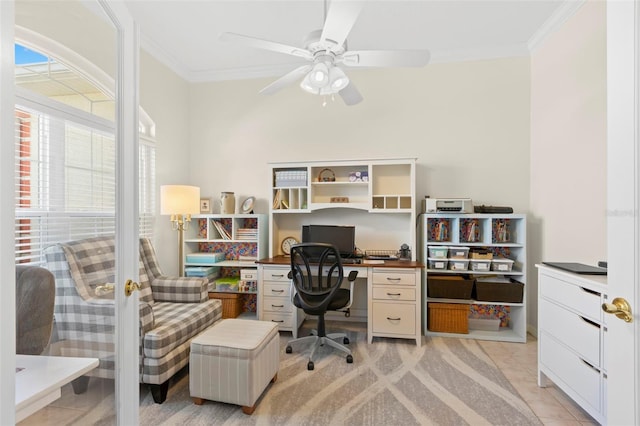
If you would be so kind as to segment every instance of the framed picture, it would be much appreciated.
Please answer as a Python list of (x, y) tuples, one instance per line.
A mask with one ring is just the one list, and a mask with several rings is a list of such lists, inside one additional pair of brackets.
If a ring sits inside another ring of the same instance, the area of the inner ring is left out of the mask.
[(209, 198), (201, 198), (200, 201), (200, 213), (207, 214), (205, 213), (210, 213), (212, 212), (211, 203), (211, 199)]

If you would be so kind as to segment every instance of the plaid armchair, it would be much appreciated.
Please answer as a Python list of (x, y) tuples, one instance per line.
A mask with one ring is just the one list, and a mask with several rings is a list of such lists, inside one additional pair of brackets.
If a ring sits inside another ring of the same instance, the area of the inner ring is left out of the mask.
[[(113, 292), (100, 291), (99, 287), (115, 281), (115, 239), (111, 236), (86, 239), (50, 246), (45, 250), (46, 266), (55, 276), (56, 290), (52, 351), (62, 356), (95, 357), (100, 359), (99, 367), (91, 372), (93, 376), (114, 378), (114, 315)], [(140, 382), (150, 385), (155, 402), (162, 403), (166, 398), (170, 378), (189, 362), (190, 340), (222, 318), (222, 301), (208, 298), (208, 281), (202, 278), (168, 277), (163, 275), (157, 261), (156, 255), (149, 239), (140, 238), (139, 299), (140, 303)], [(88, 382), (88, 378), (74, 384), (74, 390), (78, 393), (86, 389)]]

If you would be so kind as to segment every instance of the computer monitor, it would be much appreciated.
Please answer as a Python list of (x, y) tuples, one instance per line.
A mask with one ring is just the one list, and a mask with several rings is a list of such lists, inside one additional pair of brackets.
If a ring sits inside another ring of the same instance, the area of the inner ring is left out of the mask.
[(304, 225), (302, 228), (302, 242), (316, 242), (332, 244), (336, 247), (343, 258), (352, 257), (355, 253), (355, 226), (321, 225)]

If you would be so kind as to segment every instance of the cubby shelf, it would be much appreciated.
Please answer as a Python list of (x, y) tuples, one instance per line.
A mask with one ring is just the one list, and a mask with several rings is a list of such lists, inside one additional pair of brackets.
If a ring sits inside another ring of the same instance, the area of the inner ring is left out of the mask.
[[(476, 214), (436, 213), (420, 215), (418, 222), (418, 259), (429, 266), (429, 247), (482, 248), (489, 250), (497, 257), (503, 257), (513, 260), (513, 267), (509, 270), (489, 270), (483, 271), (439, 269), (428, 268), (423, 275), (423, 331), (425, 335), (432, 335), (526, 343), (526, 216), (521, 214)], [(437, 275), (449, 276), (470, 274), (477, 277), (499, 275), (525, 284), (522, 303), (513, 303), (428, 297), (428, 276)], [(469, 304), (471, 312), (474, 306), (479, 309), (490, 306), (495, 306), (497, 310), (508, 310), (509, 325), (500, 327), (497, 331), (477, 330), (469, 330), (468, 334), (433, 332), (428, 330), (428, 321), (427, 302)]]

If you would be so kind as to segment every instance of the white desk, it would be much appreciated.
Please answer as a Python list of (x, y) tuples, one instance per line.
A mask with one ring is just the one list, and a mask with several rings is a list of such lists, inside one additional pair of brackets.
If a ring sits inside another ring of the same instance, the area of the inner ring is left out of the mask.
[[(358, 278), (367, 279), (367, 326), (368, 343), (372, 343), (373, 337), (386, 337), (412, 339), (420, 346), (422, 337), (421, 328), (421, 275), (424, 264), (414, 261), (386, 261), (381, 264), (344, 264), (345, 277), (350, 271), (358, 271)], [(291, 331), (294, 338), (297, 337), (298, 329), (305, 317), (303, 312), (291, 304), (290, 281), (287, 276), (290, 269), (290, 259), (282, 256), (258, 260), (258, 320), (278, 322), (280, 330)]]
[(61, 387), (97, 367), (99, 363), (98, 358), (80, 358), (25, 355), (16, 355), (16, 367), (23, 370), (16, 372), (16, 422), (20, 421), (46, 406), (61, 396)]

